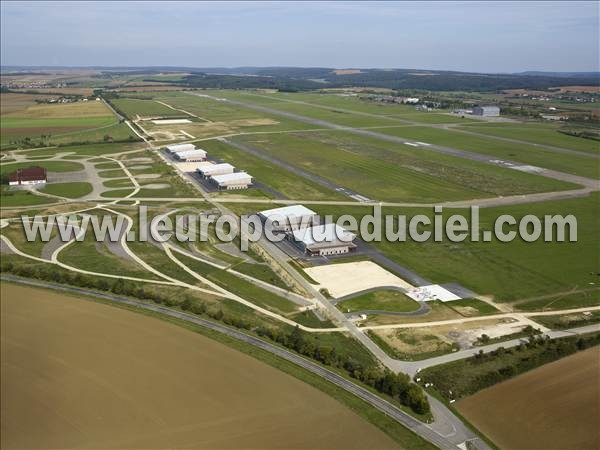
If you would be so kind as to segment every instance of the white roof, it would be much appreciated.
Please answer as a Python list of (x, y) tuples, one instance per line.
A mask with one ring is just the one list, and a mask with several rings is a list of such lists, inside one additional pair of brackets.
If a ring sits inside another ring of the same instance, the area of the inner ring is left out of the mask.
[(188, 119), (160, 119), (156, 120), (152, 120), (153, 124), (158, 125), (181, 124), (190, 123), (192, 122)]
[(232, 173), (219, 175), (216, 175), (211, 178), (219, 184), (225, 183), (236, 182), (242, 182), (244, 181), (250, 183), (252, 178), (250, 175), (244, 172), (236, 172)]
[(212, 163), (207, 161), (197, 162), (179, 161), (181, 162), (176, 162), (174, 163), (178, 169), (184, 172), (194, 172), (199, 168), (208, 166), (213, 165)]
[(297, 217), (312, 216), (316, 215), (317, 213), (313, 211), (302, 205), (291, 205), (289, 206), (281, 207), (267, 210), (259, 212), (259, 214), (266, 218), (272, 217), (276, 216), (280, 218), (288, 218), (291, 216)]
[(221, 163), (219, 164), (213, 164), (212, 166), (204, 167), (199, 167), (197, 171), (201, 172), (206, 175), (210, 175), (212, 173), (231, 173), (235, 167), (228, 163)]
[(195, 145), (187, 143), (189, 144), (175, 144), (167, 145), (166, 147), (169, 151), (174, 152), (180, 151), (191, 150), (195, 149)]
[(207, 152), (201, 149), (192, 149), (188, 150), (180, 151), (175, 152), (175, 155), (180, 158), (184, 158), (194, 156), (201, 156), (205, 157), (207, 153)]
[(424, 301), (439, 300), (443, 302), (458, 300), (462, 298), (458, 296), (439, 285), (428, 285), (426, 286), (416, 287), (407, 291), (406, 295), (411, 298), (418, 301)]
[(309, 246), (314, 244), (336, 242), (350, 243), (357, 236), (334, 223), (329, 223), (327, 224), (314, 226), (293, 231), (294, 239), (303, 243), (304, 245)]

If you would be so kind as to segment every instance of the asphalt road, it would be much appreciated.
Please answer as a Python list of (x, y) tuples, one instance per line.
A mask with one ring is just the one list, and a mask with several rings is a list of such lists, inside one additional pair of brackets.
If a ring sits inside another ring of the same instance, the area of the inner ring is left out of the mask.
[(380, 397), (337, 374), (313, 362), (287, 350), (227, 326), (200, 318), (194, 315), (164, 307), (159, 305), (147, 303), (128, 298), (106, 293), (100, 293), (76, 287), (59, 285), (36, 280), (29, 280), (4, 274), (0, 279), (4, 281), (9, 281), (37, 287), (49, 288), (66, 292), (97, 297), (118, 303), (158, 313), (185, 321), (222, 334), (241, 341), (268, 352), (295, 364), (323, 378), (337, 386), (357, 396), (372, 406), (435, 445), (442, 449), (456, 449), (455, 443), (437, 433), (427, 426)]

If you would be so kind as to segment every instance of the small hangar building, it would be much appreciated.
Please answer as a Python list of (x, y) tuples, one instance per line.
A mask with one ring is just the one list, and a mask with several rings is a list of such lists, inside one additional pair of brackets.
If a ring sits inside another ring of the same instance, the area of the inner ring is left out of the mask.
[(195, 146), (192, 144), (173, 144), (165, 146), (166, 150), (170, 153), (182, 152), (183, 151), (194, 150)]
[(353, 241), (357, 236), (334, 223), (324, 224), (295, 230), (290, 234), (291, 241), (307, 254), (311, 256), (323, 256), (345, 254), (356, 248), (356, 245)]
[(266, 226), (270, 226), (273, 231), (283, 231), (288, 232), (302, 228), (312, 226), (316, 224), (318, 218), (317, 213), (309, 209), (302, 205), (293, 205), (266, 210), (258, 213), (259, 216)]
[(32, 185), (43, 184), (47, 182), (47, 172), (45, 168), (39, 167), (31, 167), (19, 169), (13, 172), (8, 175), (9, 185)]
[(173, 154), (179, 160), (187, 162), (200, 162), (205, 160), (207, 156), (207, 152), (203, 150), (199, 149), (192, 149), (190, 150), (178, 151)]
[(500, 116), (500, 108), (497, 106), (476, 106), (472, 108), (472, 115), (480, 116), (485, 117), (496, 117)]
[(234, 171), (234, 166), (228, 163), (221, 163), (219, 164), (214, 164), (209, 166), (203, 167), (198, 168), (197, 171), (203, 178), (207, 178), (218, 175), (232, 174)]
[(219, 189), (225, 190), (242, 189), (247, 189), (252, 183), (252, 177), (248, 174), (244, 172), (236, 172), (220, 175), (216, 175), (212, 176), (210, 180), (219, 187)]

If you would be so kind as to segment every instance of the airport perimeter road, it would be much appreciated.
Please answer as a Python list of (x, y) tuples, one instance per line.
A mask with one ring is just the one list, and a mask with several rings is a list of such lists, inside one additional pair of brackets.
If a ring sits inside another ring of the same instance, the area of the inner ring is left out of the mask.
[[(383, 134), (375, 131), (349, 127), (318, 119), (315, 119), (297, 114), (247, 102), (219, 98), (203, 94), (189, 92), (188, 95), (195, 95), (223, 102), (269, 114), (276, 115), (298, 121), (336, 130), (342, 130), (350, 133), (403, 145), (407, 143), (420, 148), (446, 154), (453, 156), (475, 161), (506, 168), (508, 169), (521, 166), (527, 166), (527, 164), (508, 160), (499, 160), (491, 156), (452, 148), (444, 146), (425, 143), (397, 136)], [(544, 168), (540, 168), (535, 174), (554, 179), (584, 186), (590, 190), (600, 190), (600, 183), (596, 180)]]
[[(71, 293), (96, 297), (121, 304), (154, 312), (185, 321), (222, 334), (241, 341), (268, 352), (295, 364), (323, 378), (337, 386), (357, 396), (367, 403), (390, 417), (441, 449), (455, 449), (457, 444), (451, 440), (437, 433), (427, 425), (422, 423), (385, 400), (351, 381), (311, 361), (280, 347), (221, 324), (206, 320), (190, 314), (154, 304), (139, 301), (106, 293), (100, 293), (76, 287), (66, 286), (35, 280), (30, 280), (8, 275), (2, 275), (0, 279), (4, 281), (15, 282), (32, 286), (53, 289)], [(471, 436), (470, 438), (479, 448), (487, 449), (483, 442), (477, 438)]]

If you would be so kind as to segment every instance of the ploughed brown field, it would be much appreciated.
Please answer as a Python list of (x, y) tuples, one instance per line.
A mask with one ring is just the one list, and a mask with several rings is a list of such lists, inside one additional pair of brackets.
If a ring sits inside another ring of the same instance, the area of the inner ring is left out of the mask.
[(459, 411), (503, 450), (518, 449), (534, 450), (569, 449), (600, 449), (600, 363), (600, 347), (594, 347), (549, 364), (477, 393), (460, 401), (456, 405)]
[(198, 334), (161, 320), (102, 304), (75, 298), (59, 293), (3, 283), (1, 287), (1, 445), (2, 449), (19, 448), (211, 448), (285, 448), (372, 449), (397, 448), (396, 444), (382, 432), (324, 393), (294, 378), (244, 354)]

